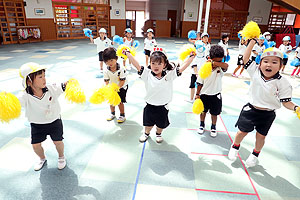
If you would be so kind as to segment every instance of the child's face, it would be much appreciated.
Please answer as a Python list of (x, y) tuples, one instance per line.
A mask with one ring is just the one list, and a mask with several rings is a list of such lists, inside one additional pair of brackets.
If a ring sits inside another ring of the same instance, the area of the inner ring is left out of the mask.
[(267, 35), (264, 37), (268, 40), (272, 39), (271, 38), (271, 35)]
[(152, 38), (153, 37), (153, 33), (152, 32), (148, 32), (147, 35), (148, 38)]
[(132, 37), (132, 33), (127, 32), (125, 35), (127, 36), (125, 37), (131, 38)]
[(284, 46), (285, 45), (288, 45), (289, 41), (283, 41)]
[(275, 56), (269, 56), (264, 58), (263, 58), (260, 65), (260, 69), (263, 74), (265, 78), (269, 79), (273, 77), (280, 69), (281, 67), (280, 62), (280, 58)]
[(166, 66), (167, 65), (163, 62), (158, 63), (160, 62), (150, 62), (150, 67), (153, 72), (157, 75), (161, 75), (161, 74), (163, 70)]
[(202, 41), (205, 43), (209, 42), (208, 41), (208, 37), (207, 36), (203, 36), (205, 37), (202, 37)]
[(264, 39), (259, 39), (258, 41), (259, 45), (263, 45), (264, 41)]
[(34, 78), (33, 82), (29, 81), (28, 80), (28, 85), (34, 88), (39, 89), (45, 88), (46, 84), (45, 72), (41, 72), (43, 73), (38, 75)]
[(111, 59), (105, 62), (105, 63), (108, 67), (112, 68), (116, 67), (117, 61), (116, 59)]
[(101, 32), (99, 34), (101, 38), (104, 38), (105, 37), (105, 33)]
[(224, 42), (227, 43), (229, 41), (229, 37), (225, 37), (227, 38), (224, 38)]

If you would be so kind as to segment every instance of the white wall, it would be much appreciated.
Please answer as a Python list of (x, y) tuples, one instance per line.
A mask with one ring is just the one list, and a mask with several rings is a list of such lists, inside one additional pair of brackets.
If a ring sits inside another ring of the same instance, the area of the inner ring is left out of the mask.
[[(198, 18), (199, 1), (200, 0), (185, 0), (185, 6), (184, 4), (185, 13), (184, 11), (183, 21), (192, 21), (196, 22)], [(189, 17), (189, 13), (192, 13), (192, 18)], [(204, 13), (205, 9), (205, 7), (203, 10)]]
[(251, 0), (250, 3), (248, 13), (249, 11), (249, 14), (247, 20), (248, 21), (252, 20), (256, 18), (257, 19), (262, 19), (262, 21), (257, 23), (261, 25), (267, 25), (268, 23), (269, 16), (271, 11), (272, 3), (266, 0)]
[[(26, 4), (25, 8), (26, 18), (54, 18), (53, 14), (52, 1), (50, 0), (25, 0)], [(45, 15), (35, 15), (34, 10), (34, 8), (44, 8), (45, 10)]]
[[(113, 19), (125, 19), (125, 0), (110, 0), (110, 4), (112, 7), (112, 9), (110, 11), (110, 18)], [(118, 16), (115, 15), (115, 10), (118, 9), (119, 9), (120, 15)]]

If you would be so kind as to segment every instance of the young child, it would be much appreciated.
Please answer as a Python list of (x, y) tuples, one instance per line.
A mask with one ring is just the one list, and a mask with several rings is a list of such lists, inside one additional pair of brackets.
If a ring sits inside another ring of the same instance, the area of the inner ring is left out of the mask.
[(190, 98), (189, 102), (193, 103), (194, 102), (195, 92), (195, 85), (200, 67), (206, 62), (208, 54), (209, 54), (210, 46), (208, 39), (209, 35), (206, 33), (202, 33), (200, 39), (198, 36), (195, 41), (194, 39), (194, 44), (196, 48), (196, 55), (192, 63), (191, 64), (192, 72), (191, 70), (192, 76), (191, 74), (190, 90), (191, 88)]
[(102, 27), (99, 31), (99, 37), (98, 37), (95, 39), (94, 40), (92, 36), (90, 36), (90, 41), (95, 44), (97, 45), (97, 51), (99, 56), (100, 66), (100, 72), (103, 72), (103, 52), (104, 50), (114, 44), (113, 43), (109, 38), (107, 38), (106, 34), (106, 30), (103, 28)]
[[(105, 49), (103, 53), (103, 59), (106, 65), (107, 65), (107, 69), (104, 70), (104, 80), (106, 85), (110, 83), (117, 83), (120, 89), (118, 93), (121, 99), (121, 103), (118, 105), (120, 112), (120, 116), (117, 120), (118, 123), (122, 123), (126, 120), (125, 116), (125, 112), (124, 103), (126, 103), (126, 95), (128, 88), (127, 80), (126, 78), (127, 74), (125, 68), (121, 67), (117, 62), (118, 57), (117, 57), (115, 48), (110, 47), (106, 49)], [(112, 121), (115, 117), (115, 108), (114, 106), (110, 106), (111, 113), (109, 117), (108, 116), (107, 121)]]
[(25, 89), (25, 90), (19, 98), (21, 104), (25, 109), (25, 114), (28, 119), (30, 123), (31, 129), (31, 143), (34, 151), (40, 159), (38, 163), (34, 166), (34, 170), (37, 171), (43, 168), (47, 160), (46, 159), (42, 145), (41, 146), (42, 142), (46, 140), (48, 134), (51, 138), (56, 147), (58, 154), (58, 169), (63, 169), (66, 165), (66, 160), (64, 156), (63, 127), (60, 113), (61, 109), (58, 101), (58, 97), (65, 91), (66, 83), (62, 83), (61, 85), (56, 85), (54, 84), (50, 85), (46, 84), (45, 73), (45, 67), (40, 66), (36, 63), (27, 63), (22, 65), (20, 69), (20, 76), (23, 78), (22, 83)]
[(217, 117), (221, 112), (222, 108), (222, 99), (221, 95), (222, 85), (222, 78), (225, 72), (228, 68), (228, 64), (221, 61), (224, 57), (224, 50), (221, 46), (217, 45), (213, 45), (210, 50), (209, 55), (209, 59), (208, 61), (212, 62), (212, 72), (209, 77), (205, 79), (201, 79), (201, 77), (197, 78), (197, 86), (196, 98), (200, 98), (204, 105), (204, 111), (200, 115), (200, 127), (198, 130), (199, 135), (204, 133), (205, 121), (206, 113), (209, 111), (211, 115), (212, 124), (211, 125), (211, 134), (210, 132), (211, 137), (216, 137), (217, 133), (216, 129)]
[[(132, 38), (133, 34), (131, 29), (130, 28), (126, 28), (125, 31), (125, 37), (123, 39), (124, 45), (129, 46), (127, 47), (132, 47), (133, 45), (134, 39)], [(128, 70), (132, 69), (131, 68), (131, 62), (129, 59), (129, 66), (126, 68), (126, 60), (124, 58), (123, 63), (124, 68), (125, 68)]]
[(154, 38), (154, 33), (153, 29), (149, 28), (147, 31), (147, 36), (144, 40), (144, 51), (146, 58), (146, 65), (147, 67), (149, 63), (148, 63), (151, 52), (152, 50), (153, 52), (153, 47), (156, 47), (157, 45), (157, 43), (155, 39)]
[[(299, 65), (298, 66), (295, 66), (295, 69), (293, 71), (291, 75), (291, 77), (294, 77), (294, 74), (296, 77), (299, 77), (300, 69)], [(297, 58), (299, 61), (300, 62), (300, 43), (298, 45), (295, 51), (296, 52), (295, 58)], [(298, 68), (298, 72), (296, 73), (296, 72)], [(297, 74), (295, 75), (295, 73)]]
[(251, 53), (251, 58), (254, 62), (255, 61), (257, 56), (263, 52), (265, 50), (264, 41), (265, 38), (261, 35), (260, 35), (258, 39), (258, 43), (254, 45), (254, 46)]
[[(286, 53), (287, 56), (292, 50), (292, 46), (288, 43), (290, 43), (290, 38), (289, 36), (285, 36), (282, 40), (283, 42), (284, 43), (279, 46), (279, 50), (283, 53), (284, 56)], [(284, 72), (284, 70), (286, 65), (288, 61), (288, 57), (285, 58), (285, 56), (283, 59), (283, 65), (281, 71), (283, 74)]]
[(224, 49), (224, 59), (226, 59), (226, 56), (229, 55), (228, 47), (229, 35), (227, 34), (223, 34), (219, 43), (217, 44), (220, 46)]
[(266, 40), (268, 47), (275, 47), (276, 46), (276, 42), (272, 41), (271, 40), (271, 33), (269, 32), (265, 32), (264, 31), (263, 36)]
[(243, 59), (243, 55), (245, 51), (247, 46), (246, 45), (247, 41), (242, 38), (241, 39), (239, 43), (239, 54), (237, 64), (238, 65), (235, 69), (232, 75), (234, 77), (239, 77), (241, 76), (244, 69), (243, 67), (242, 68), (239, 75), (236, 75), (237, 72), (240, 68), (242, 66), (244, 66)]
[(174, 63), (169, 63), (167, 57), (162, 48), (154, 48), (154, 52), (150, 55), (150, 66), (146, 67), (140, 66), (133, 56), (131, 55), (129, 51), (124, 51), (124, 53), (131, 61), (138, 71), (138, 73), (141, 77), (145, 84), (146, 93), (145, 100), (147, 104), (144, 109), (143, 116), (143, 124), (145, 128), (145, 131), (139, 139), (140, 142), (144, 142), (148, 139), (150, 132), (154, 125), (156, 125), (156, 142), (159, 143), (163, 142), (163, 138), (161, 136), (163, 129), (167, 128), (169, 124), (168, 113), (168, 104), (171, 102), (173, 93), (173, 83), (174, 79), (181, 75), (181, 74), (190, 64), (194, 57), (194, 53), (183, 63), (181, 68), (177, 67)]
[(296, 111), (297, 107), (291, 100), (292, 98), (292, 87), (285, 77), (282, 77), (279, 73), (282, 63), (283, 55), (277, 48), (269, 48), (265, 50), (261, 56), (261, 60), (259, 64), (256, 64), (254, 60), (249, 59), (251, 51), (256, 42), (253, 38), (249, 43), (244, 55), (245, 68), (250, 75), (251, 81), (249, 92), (250, 99), (248, 103), (243, 107), (236, 125), (239, 130), (235, 136), (234, 143), (231, 147), (228, 156), (229, 160), (235, 161), (242, 141), (247, 134), (255, 129), (256, 129), (256, 137), (255, 148), (246, 161), (246, 165), (249, 167), (255, 166), (258, 162), (258, 157), (264, 145), (265, 139), (274, 120), (276, 115), (275, 110), (280, 108), (282, 103), (287, 109)]

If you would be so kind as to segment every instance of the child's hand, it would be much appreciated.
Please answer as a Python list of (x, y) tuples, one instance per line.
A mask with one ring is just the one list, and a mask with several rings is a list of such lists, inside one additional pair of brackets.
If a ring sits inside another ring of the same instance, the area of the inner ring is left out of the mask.
[(196, 94), (195, 97), (195, 99), (200, 99), (200, 95), (198, 94)]
[(196, 56), (196, 52), (192, 51), (190, 54), (190, 57), (195, 57)]

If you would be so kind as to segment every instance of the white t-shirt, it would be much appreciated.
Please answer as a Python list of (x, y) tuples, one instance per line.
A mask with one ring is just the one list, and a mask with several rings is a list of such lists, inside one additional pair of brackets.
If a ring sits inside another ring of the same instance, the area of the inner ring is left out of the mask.
[(131, 47), (133, 44), (133, 40), (131, 37), (129, 41), (125, 36), (124, 38), (125, 42), (124, 40), (124, 45)]
[(158, 45), (157, 44), (155, 39), (148, 40), (150, 39), (146, 38), (145, 37), (144, 44), (144, 49), (151, 51), (153, 50), (154, 46)]
[(287, 52), (292, 50), (292, 46), (291, 45), (287, 45), (287, 46), (283, 44), (282, 43), (279, 47), (279, 50), (283, 53), (287, 53)]
[(224, 44), (222, 40), (219, 40), (221, 41), (217, 44), (220, 45), (224, 50), (224, 56), (227, 56), (228, 43)]
[(43, 89), (44, 93), (42, 97), (40, 98), (30, 94), (25, 91), (18, 97), (23, 108), (24, 106), (25, 110), (25, 115), (30, 123), (43, 124), (50, 123), (54, 121), (59, 118), (60, 118), (60, 114), (61, 110), (58, 100), (58, 98), (63, 92), (63, 88), (61, 84), (55, 85), (57, 84), (53, 84), (51, 85), (47, 85), (45, 89)]
[[(191, 64), (190, 65), (190, 66), (197, 65), (197, 72), (199, 71), (202, 65), (206, 62), (207, 58), (208, 54), (209, 56), (210, 45), (209, 43), (205, 44), (203, 41), (199, 40), (197, 40), (195, 44), (196, 45), (200, 45), (204, 46), (197, 49), (196, 50), (196, 55)], [(193, 68), (191, 68), (191, 73), (194, 74), (195, 74), (195, 72)]]
[(125, 68), (121, 66), (117, 63), (117, 70), (114, 72), (113, 72), (108, 68), (110, 67), (105, 68), (103, 72), (104, 81), (109, 81), (109, 83), (115, 83), (119, 85), (119, 84), (121, 80), (125, 80), (125, 82), (122, 88), (126, 88), (126, 87), (128, 83), (127, 78), (126, 79), (127, 75)]
[[(258, 54), (262, 53), (265, 49), (265, 46), (264, 45), (260, 46), (257, 44), (255, 44), (252, 50), (253, 52), (255, 50)], [(256, 57), (257, 55), (252, 52), (251, 51), (251, 56)]]
[(105, 50), (107, 48), (111, 46), (112, 46), (112, 42), (109, 38), (105, 37), (107, 38), (105, 40), (101, 40), (100, 37), (96, 37), (98, 38), (94, 39), (94, 44), (98, 45), (97, 46), (97, 51), (98, 53)]
[(295, 51), (297, 52), (296, 56), (299, 58), (300, 58), (300, 47), (297, 47)]
[(239, 55), (244, 55), (245, 51), (247, 47), (245, 44), (241, 44), (241, 42), (239, 42)]
[(286, 102), (291, 101), (292, 95), (292, 87), (286, 78), (281, 76), (279, 73), (269, 80), (265, 80), (265, 79), (257, 64), (251, 60), (249, 60), (245, 67), (249, 74), (251, 81), (249, 92), (250, 99), (249, 103), (255, 106), (272, 110), (279, 109), (281, 106), (281, 102)]
[(142, 67), (140, 71), (141, 72), (138, 72), (145, 84), (146, 94), (145, 98), (146, 103), (153, 105), (158, 106), (166, 105), (171, 102), (173, 94), (173, 80), (179, 76), (180, 76), (179, 69), (174, 65), (176, 64), (171, 64), (174, 66), (172, 70), (166, 71), (166, 74), (162, 77), (160, 79), (156, 77), (150, 69), (146, 67)]
[(218, 68), (213, 69), (210, 76), (205, 79), (202, 79), (199, 75), (196, 82), (199, 83), (203, 85), (202, 90), (201, 88), (200, 94), (213, 95), (217, 95), (215, 94), (221, 93), (222, 89), (222, 78), (224, 74), (224, 72), (221, 67), (216, 67)]

